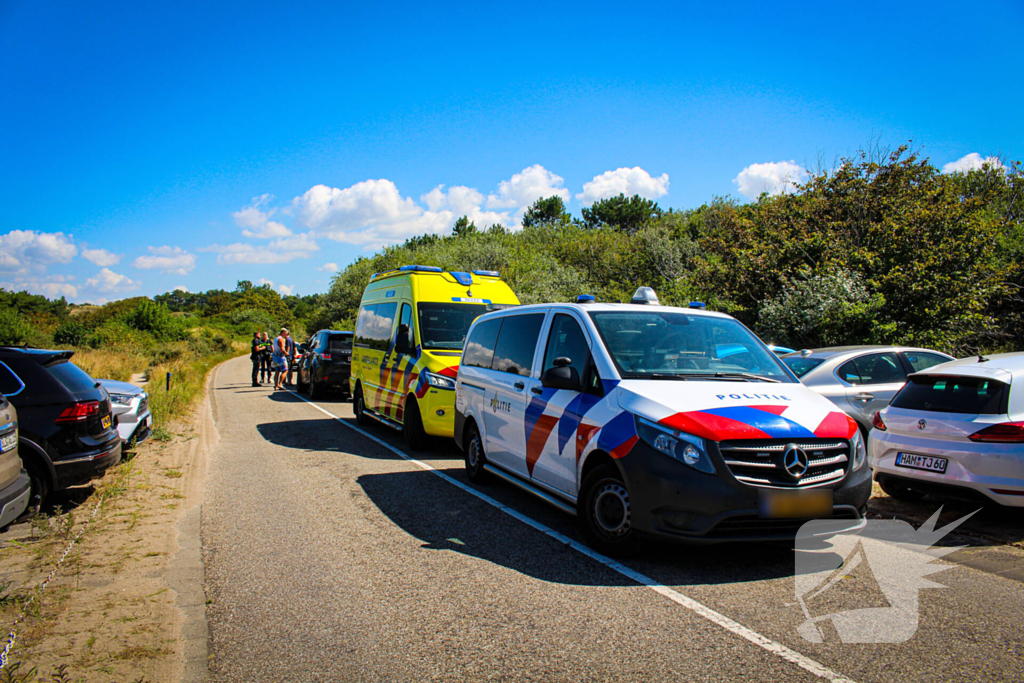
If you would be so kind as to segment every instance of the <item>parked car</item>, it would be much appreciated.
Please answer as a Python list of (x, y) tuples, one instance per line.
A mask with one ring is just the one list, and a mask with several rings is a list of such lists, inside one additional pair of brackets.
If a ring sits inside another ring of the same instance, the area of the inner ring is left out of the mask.
[(740, 322), (720, 312), (658, 306), (648, 294), (638, 291), (633, 304), (578, 303), (529, 305), (481, 315), (470, 328), (455, 385), (455, 442), (464, 450), (467, 476), (474, 482), (493, 474), (576, 516), (587, 541), (603, 553), (630, 554), (643, 537), (690, 542), (791, 539), (807, 517), (836, 517), (850, 530), (862, 527), (871, 485), (864, 440), (852, 419), (820, 395), (803, 386), (778, 358)]
[(870, 430), (875, 413), (884, 408), (907, 380), (907, 375), (954, 359), (946, 353), (921, 348), (891, 346), (847, 346), (803, 350), (782, 356), (783, 361), (805, 385), (829, 399), (856, 420), (865, 438)]
[(122, 447), (120, 437), (114, 426), (111, 402), (107, 393), (98, 382), (70, 361), (75, 352), (0, 346), (0, 390), (17, 409), (19, 422), (19, 453), (31, 481), (33, 504), (44, 501), (50, 492), (85, 483), (102, 475), (106, 469), (120, 461)]
[(118, 433), (125, 445), (142, 443), (152, 434), (152, 414), (149, 407), (149, 397), (147, 392), (141, 388), (129, 383), (114, 380), (103, 379), (99, 381), (109, 395)]
[(887, 408), (877, 413), (869, 439), (870, 456), (876, 479), (884, 491), (895, 498), (915, 501), (928, 494), (993, 502), (1007, 506), (1024, 507), (1024, 353), (1008, 353), (965, 359), (934, 366), (912, 375)]
[(347, 396), (350, 390), (349, 381), (351, 370), (353, 332), (336, 330), (320, 330), (308, 342), (304, 353), (300, 359), (297, 371), (297, 387), (299, 391), (307, 391), (311, 398), (318, 398), (328, 390), (338, 390)]
[(25, 511), (29, 504), (31, 493), (31, 482), (19, 456), (18, 443), (18, 430), (17, 413), (14, 406), (0, 393), (0, 531), (4, 530)]

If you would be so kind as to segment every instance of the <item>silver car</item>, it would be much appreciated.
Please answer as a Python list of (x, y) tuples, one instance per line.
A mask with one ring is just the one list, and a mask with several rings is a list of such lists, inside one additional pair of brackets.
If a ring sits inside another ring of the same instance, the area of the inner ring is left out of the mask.
[(117, 420), (117, 429), (123, 443), (141, 443), (150, 436), (152, 429), (152, 416), (149, 406), (148, 393), (135, 385), (120, 381), (101, 379), (100, 383), (107, 391), (111, 400), (112, 412)]
[(805, 385), (829, 399), (857, 421), (865, 435), (870, 431), (875, 413), (887, 407), (892, 398), (906, 382), (908, 373), (921, 371), (938, 364), (954, 360), (952, 356), (937, 351), (920, 348), (896, 346), (845, 346), (803, 350), (782, 356), (783, 361)]

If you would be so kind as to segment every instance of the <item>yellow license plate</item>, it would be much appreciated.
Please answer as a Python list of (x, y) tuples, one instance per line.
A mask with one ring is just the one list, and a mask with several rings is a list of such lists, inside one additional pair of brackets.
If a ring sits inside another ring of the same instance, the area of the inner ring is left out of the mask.
[(789, 491), (763, 489), (759, 490), (759, 516), (763, 518), (806, 519), (831, 517), (833, 509), (833, 491), (829, 489), (820, 489)]
[(112, 424), (112, 416), (108, 415), (102, 418), (101, 423), (103, 429), (109, 429)]

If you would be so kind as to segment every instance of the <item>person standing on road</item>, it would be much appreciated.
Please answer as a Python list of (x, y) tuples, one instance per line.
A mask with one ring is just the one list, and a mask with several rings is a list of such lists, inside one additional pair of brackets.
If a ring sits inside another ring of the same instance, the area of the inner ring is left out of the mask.
[(287, 371), (287, 361), (286, 357), (289, 332), (286, 328), (281, 328), (279, 335), (274, 341), (272, 357), (272, 366), (274, 373), (274, 386), (275, 390), (279, 390), (283, 389), (282, 382)]
[(267, 332), (263, 331), (261, 341), (261, 382), (270, 382), (271, 370), (272, 345)]
[(292, 387), (293, 363), (296, 345), (294, 340), (289, 333), (286, 339), (286, 363), (287, 369), (285, 385), (289, 387)]
[(254, 331), (254, 336), (251, 342), (251, 348), (250, 359), (252, 363), (252, 386), (257, 387), (262, 386), (259, 381), (259, 375), (262, 365), (262, 340), (258, 331)]

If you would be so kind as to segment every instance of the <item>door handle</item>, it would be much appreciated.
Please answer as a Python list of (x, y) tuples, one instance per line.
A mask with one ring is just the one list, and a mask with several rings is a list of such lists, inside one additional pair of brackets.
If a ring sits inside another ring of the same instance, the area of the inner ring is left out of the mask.
[(531, 387), (531, 392), (537, 395), (542, 395), (543, 393), (543, 389), (539, 387), (533, 386), (535, 387)]
[(854, 396), (855, 400), (864, 401), (871, 401), (876, 397), (870, 393), (862, 392)]
[(525, 383), (521, 381), (516, 381), (513, 386), (518, 391), (522, 391), (525, 387)]

